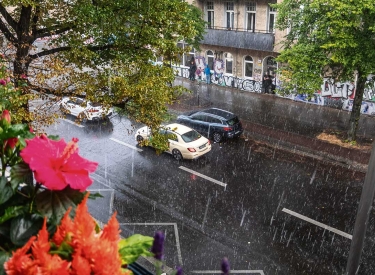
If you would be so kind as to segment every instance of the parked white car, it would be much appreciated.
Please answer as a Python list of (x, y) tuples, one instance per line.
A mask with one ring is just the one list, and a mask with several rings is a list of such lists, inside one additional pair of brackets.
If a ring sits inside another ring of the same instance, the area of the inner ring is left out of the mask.
[[(166, 152), (171, 154), (176, 160), (189, 159), (194, 159), (198, 158), (211, 151), (211, 144), (209, 140), (201, 135), (195, 130), (180, 124), (174, 123), (164, 126), (162, 126), (159, 131), (162, 134), (168, 135), (168, 144), (169, 148)], [(139, 144), (146, 140), (150, 140), (151, 136), (151, 131), (149, 127), (145, 126), (137, 130), (135, 134), (135, 139)], [(152, 143), (149, 144), (152, 146)]]
[(113, 114), (113, 108), (105, 108), (100, 104), (87, 101), (81, 98), (75, 97), (65, 97), (61, 100), (60, 107), (61, 111), (67, 114), (70, 114), (76, 117), (81, 119), (85, 119), (91, 121), (97, 121), (101, 119), (107, 118)]

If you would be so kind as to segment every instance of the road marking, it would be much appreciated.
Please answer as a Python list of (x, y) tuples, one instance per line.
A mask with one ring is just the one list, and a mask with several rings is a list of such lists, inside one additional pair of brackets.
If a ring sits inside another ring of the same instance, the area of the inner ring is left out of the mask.
[(86, 126), (84, 126), (80, 124), (78, 124), (74, 122), (67, 119), (59, 118), (59, 119), (74, 125), (78, 127), (84, 128)]
[(175, 235), (177, 251), (178, 261), (179, 259), (179, 264), (181, 265), (183, 264), (182, 257), (181, 249), (180, 245), (179, 236), (178, 230), (177, 223), (119, 223), (119, 225), (141, 225), (145, 226), (149, 225), (154, 226), (154, 225), (161, 226), (159, 225), (166, 226), (174, 226)]
[(87, 191), (94, 192), (109, 191), (114, 191), (114, 189), (87, 189)]
[(187, 168), (183, 166), (180, 166), (179, 168), (186, 171), (191, 173), (202, 178), (206, 179), (210, 181), (226, 188), (227, 184), (214, 179), (197, 172), (193, 170)]
[[(263, 271), (264, 270), (230, 270), (231, 275), (232, 274), (241, 273), (258, 274), (265, 275)], [(222, 274), (222, 271), (220, 270), (194, 270), (196, 271), (191, 271), (191, 273), (212, 274)]]
[(352, 239), (352, 235), (331, 227), (322, 223), (316, 221), (307, 217), (290, 210), (283, 208), (282, 211), (289, 214), (294, 216), (311, 223), (323, 228), (330, 231), (347, 238), (350, 239)]
[(109, 139), (120, 144), (126, 146), (139, 152), (142, 152), (143, 150), (138, 148), (134, 146), (123, 142), (114, 138), (111, 138)]

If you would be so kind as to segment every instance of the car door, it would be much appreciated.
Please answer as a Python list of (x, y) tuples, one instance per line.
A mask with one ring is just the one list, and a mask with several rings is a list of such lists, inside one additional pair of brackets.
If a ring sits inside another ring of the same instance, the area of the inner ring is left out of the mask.
[(165, 131), (166, 136), (167, 134), (168, 144), (168, 148), (169, 146), (168, 152), (171, 153), (172, 153), (173, 149), (177, 148), (178, 149), (181, 151), (179, 141), (177, 136), (176, 133), (173, 132), (168, 130), (169, 131)]
[(77, 117), (77, 116), (85, 110), (85, 101), (83, 99), (77, 98), (74, 102), (74, 103), (71, 110), (71, 114)]
[(190, 127), (194, 129), (202, 135), (207, 137), (209, 133), (209, 129), (208, 116), (204, 114), (197, 114), (192, 116), (191, 126)]

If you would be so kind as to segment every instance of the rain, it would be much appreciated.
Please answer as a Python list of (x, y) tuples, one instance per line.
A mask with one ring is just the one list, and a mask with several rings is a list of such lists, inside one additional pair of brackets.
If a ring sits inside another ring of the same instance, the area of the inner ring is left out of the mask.
[[(265, 274), (344, 274), (351, 241), (337, 232), (352, 236), (362, 186), (365, 176), (365, 163), (358, 165), (339, 163), (324, 157), (313, 150), (306, 152), (301, 141), (290, 142), (289, 132), (293, 129), (302, 140), (306, 136), (311, 140), (321, 129), (317, 124), (315, 128), (303, 117), (307, 112), (296, 117), (288, 104), (297, 104), (274, 96), (250, 93), (212, 86), (199, 90), (199, 107), (196, 101), (196, 85), (177, 79), (175, 85), (184, 85), (194, 93), (178, 106), (169, 106), (174, 120), (179, 114), (195, 109), (215, 107), (228, 110), (238, 115), (244, 125), (245, 131), (242, 137), (219, 143), (212, 143), (212, 151), (197, 160), (176, 161), (170, 154), (164, 153), (158, 156), (152, 147), (138, 147), (133, 130), (144, 126), (116, 114), (107, 121), (89, 122), (79, 127), (62, 119), (48, 128), (47, 132), (68, 139), (78, 137), (80, 154), (86, 158), (99, 162), (99, 168), (92, 176), (94, 183), (90, 188), (104, 197), (89, 202), (90, 212), (99, 220), (105, 222), (116, 210), (123, 237), (137, 233), (152, 236), (158, 229), (166, 233), (165, 262), (167, 267), (183, 266), (185, 271), (194, 273), (204, 270), (217, 270), (220, 259), (225, 256), (230, 260), (233, 270), (261, 271)], [(372, 257), (375, 244), (375, 215), (371, 210), (360, 274), (375, 274), (375, 265)], [(284, 109), (289, 118), (276, 116), (271, 107)], [(261, 106), (269, 108), (265, 114), (259, 111)], [(347, 117), (347, 113), (337, 111), (337, 116)], [(300, 108), (319, 108), (312, 104)], [(267, 120), (271, 121), (272, 127), (267, 126)], [(75, 121), (69, 115), (66, 120)]]

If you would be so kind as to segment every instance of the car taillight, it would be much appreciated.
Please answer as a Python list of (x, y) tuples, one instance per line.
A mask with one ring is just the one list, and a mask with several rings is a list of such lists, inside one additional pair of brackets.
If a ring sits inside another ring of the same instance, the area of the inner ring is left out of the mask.
[(99, 112), (99, 110), (91, 109), (87, 112)]
[(226, 131), (231, 131), (234, 129), (231, 127), (223, 127), (223, 130)]
[(193, 148), (188, 148), (187, 147), (188, 151), (192, 152), (196, 152), (197, 151)]

